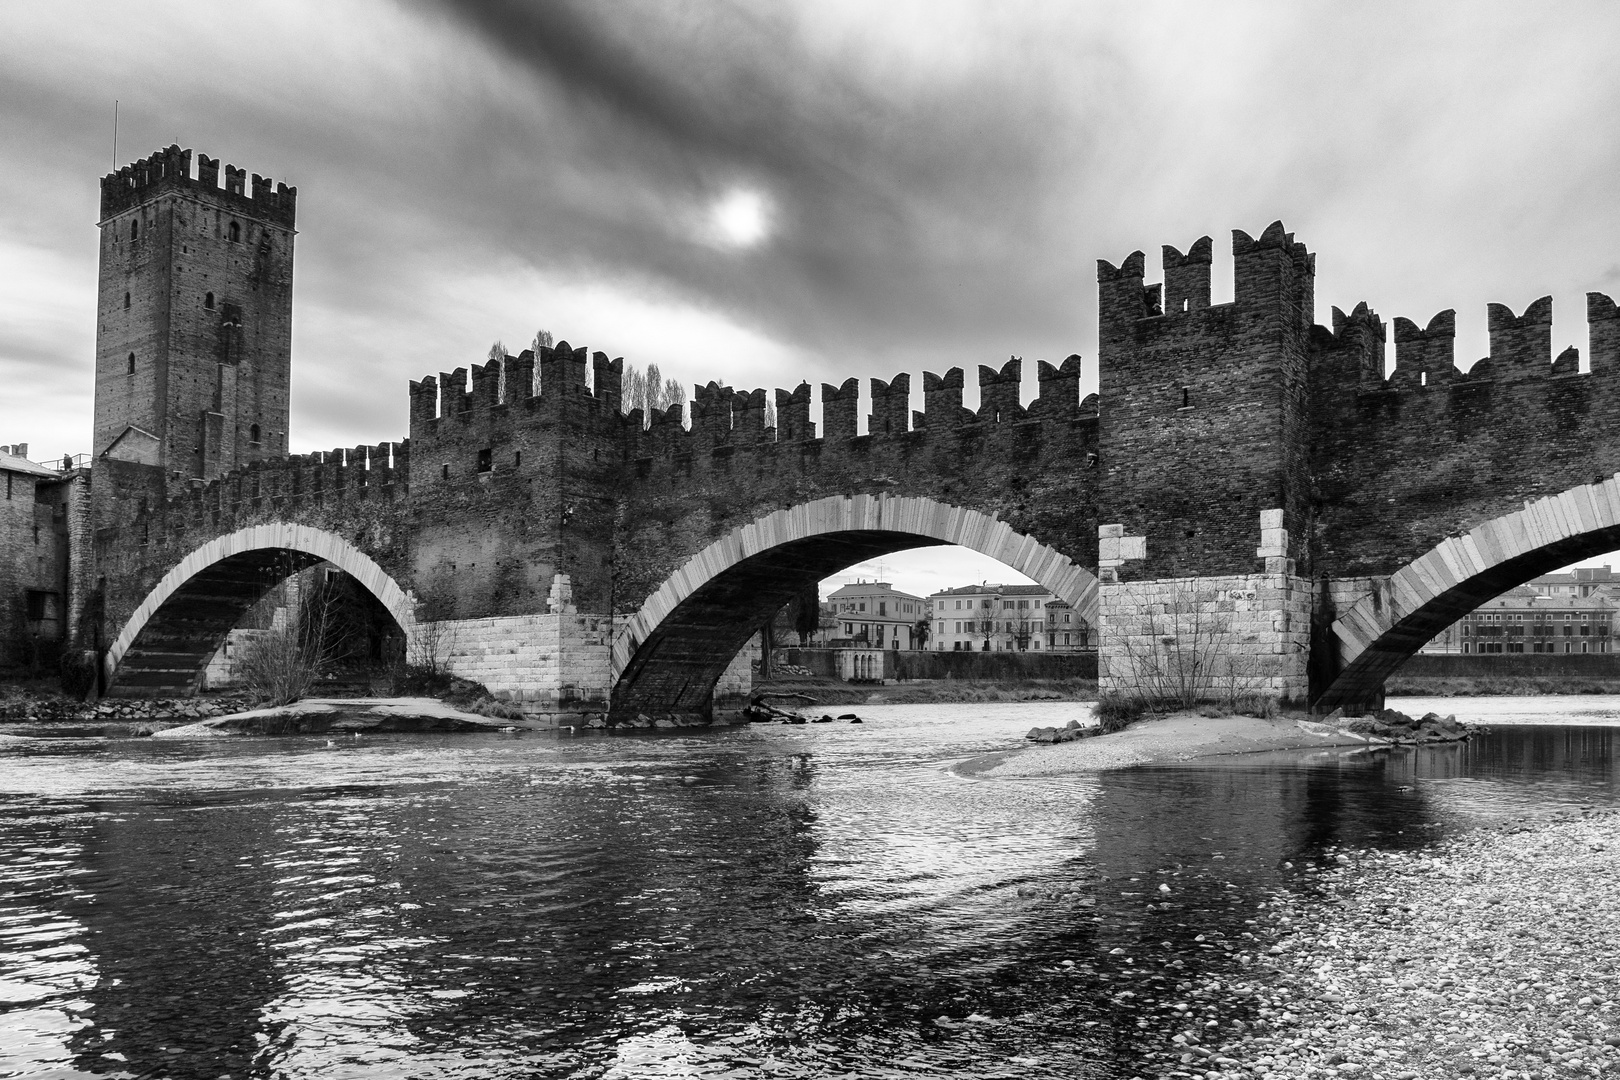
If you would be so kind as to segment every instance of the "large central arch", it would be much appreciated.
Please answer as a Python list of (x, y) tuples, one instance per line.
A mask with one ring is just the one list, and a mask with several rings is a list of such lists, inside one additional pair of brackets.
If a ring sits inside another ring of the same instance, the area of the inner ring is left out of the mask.
[(381, 603), (408, 638), (416, 626), (411, 602), (389, 575), (372, 559), (334, 533), (308, 526), (278, 522), (246, 528), (210, 541), (189, 554), (157, 583), (128, 619), (103, 660), (108, 691), (145, 695), (187, 696), (195, 692), (206, 665), (232, 627), (275, 585), (294, 573), (326, 561), (350, 574)]
[(1464, 535), (1447, 539), (1391, 576), (1336, 619), (1331, 628), (1338, 641), (1340, 670), (1312, 705), (1322, 712), (1341, 707), (1352, 713), (1378, 704), (1386, 678), (1439, 632), (1494, 596), (1564, 565), (1620, 548), (1620, 473), (1615, 476), (1525, 504), (1523, 509), (1481, 524)]
[(984, 513), (922, 497), (832, 496), (773, 513), (735, 530), (701, 550), (672, 575), (616, 633), (612, 658), (612, 710), (617, 716), (649, 711), (707, 714), (714, 686), (732, 659), (764, 621), (809, 586), (850, 565), (909, 548), (954, 544), (989, 555), (1046, 587), (1095, 626), (1098, 602), (1096, 578), (1062, 553)]

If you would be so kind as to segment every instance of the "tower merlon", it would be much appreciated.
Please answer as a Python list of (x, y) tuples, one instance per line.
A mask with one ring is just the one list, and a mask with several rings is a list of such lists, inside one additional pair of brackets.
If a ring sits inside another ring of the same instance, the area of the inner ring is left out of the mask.
[(197, 175), (193, 178), (191, 167), (193, 151), (172, 145), (102, 177), (100, 220), (105, 221), (169, 191), (207, 192), (243, 214), (291, 229), (295, 225), (297, 188), (253, 174), (251, 197), (245, 189), (247, 173), (230, 165), (225, 165), (225, 187), (219, 188), (219, 160), (199, 153)]

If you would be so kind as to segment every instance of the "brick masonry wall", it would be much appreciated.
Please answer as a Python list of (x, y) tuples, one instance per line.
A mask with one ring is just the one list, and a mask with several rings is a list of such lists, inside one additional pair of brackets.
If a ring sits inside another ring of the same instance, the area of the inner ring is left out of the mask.
[[(909, 410), (910, 377), (872, 381), (868, 434), (857, 434), (857, 381), (824, 387), (821, 431), (809, 423), (810, 387), (775, 392), (777, 427), (764, 427), (766, 391), (702, 386), (692, 402), (690, 431), (673, 411), (649, 418), (618, 413), (621, 361), (564, 344), (412, 383), (409, 442), (261, 464), (171, 500), (163, 470), (110, 460), (96, 464), (97, 572), (108, 577), (111, 627), (170, 566), (211, 537), (257, 521), (294, 520), (336, 531), (373, 557), (424, 605), (424, 618), (462, 622), (544, 616), (552, 577), (570, 575), (578, 609), (602, 616), (631, 613), (680, 565), (712, 541), (768, 513), (830, 495), (913, 494), (991, 514), (1088, 567), (1098, 566), (1097, 525), (1121, 522), (1124, 537), (1145, 537), (1145, 555), (1117, 568), (1123, 584), (1253, 579), (1259, 606), (1222, 611), (1256, 655), (1281, 656), (1296, 643), (1299, 588), (1264, 583), (1325, 577), (1339, 611), (1442, 538), (1515, 508), (1526, 498), (1620, 470), (1620, 443), (1605, 436), (1620, 407), (1620, 313), (1606, 296), (1589, 296), (1593, 371), (1580, 375), (1572, 352), (1550, 358), (1550, 301), (1491, 311), (1491, 356), (1464, 376), (1455, 371), (1448, 312), (1423, 327), (1397, 319), (1395, 375), (1383, 378), (1384, 324), (1364, 306), (1313, 328), (1314, 256), (1275, 223), (1257, 238), (1234, 232), (1234, 302), (1210, 304), (1210, 242), (1164, 251), (1164, 284), (1146, 286), (1141, 253), (1099, 269), (1101, 399), (1078, 400), (1079, 358), (1039, 366), (1040, 397), (1026, 408), (1019, 403), (1020, 362), (979, 370), (980, 408), (963, 408), (961, 370), (923, 376), (924, 411)], [(128, 340), (170, 339), (165, 319), (111, 291), (101, 305)], [(818, 575), (840, 553), (809, 543), (767, 567), (771, 578)], [(1280, 509), (1282, 551), (1256, 554), (1256, 514)], [(105, 255), (159, 291), (159, 270), (133, 249)], [(719, 598), (739, 617), (760, 593), (760, 578)], [(1297, 673), (1277, 659), (1265, 686), (1295, 697)], [(867, 536), (861, 555), (898, 550), (906, 538)], [(595, 686), (594, 676), (556, 674), (555, 686)], [(1116, 628), (1136, 617), (1116, 589)], [(152, 243), (180, 236), (158, 217)], [(154, 390), (172, 413), (185, 402)], [(117, 205), (119, 214), (157, 203)]]
[(190, 152), (172, 147), (104, 179), (100, 247), (94, 452), (99, 454), (131, 424), (159, 437), (158, 452), (171, 482), (213, 477), (255, 460), (286, 455), (289, 412), (294, 203), (293, 189), (274, 190), (257, 176), (250, 196), (242, 174), (227, 166), (226, 187), (218, 184), (218, 162), (202, 156), (194, 178)]
[[(1234, 231), (1235, 300), (1211, 306), (1208, 269), (1210, 241), (1203, 237), (1187, 257), (1167, 247), (1163, 259), (1169, 302), (1159, 303), (1159, 286), (1144, 287), (1144, 258), (1138, 251), (1118, 267), (1099, 261), (1099, 328), (1101, 493), (1106, 521), (1124, 524), (1126, 535), (1147, 537), (1147, 558), (1122, 570), (1122, 576), (1151, 580), (1174, 575), (1243, 573), (1255, 569), (1253, 524), (1260, 509), (1283, 508), (1285, 528), (1293, 538), (1307, 535), (1309, 477), (1304, 425), (1308, 347), (1315, 259), (1276, 223), (1257, 240)], [(1295, 540), (1287, 557), (1299, 559), (1305, 546)]]
[(1311, 596), (1309, 580), (1287, 574), (1252, 574), (1105, 583), (1100, 590), (1100, 619), (1103, 644), (1099, 656), (1099, 693), (1174, 693), (1189, 685), (1199, 700), (1219, 700), (1231, 695), (1257, 693), (1287, 701), (1304, 701), (1307, 691), (1307, 665), (1311, 636)]
[(585, 385), (586, 351), (563, 343), (536, 356), (530, 352), (485, 364), (465, 369), (411, 383), (411, 447), (415, 467), (411, 475), (412, 580), (435, 618), (542, 613), (554, 574), (569, 573), (579, 609), (608, 612), (613, 586), (608, 573), (616, 506), (626, 454), (625, 421), (618, 413), (618, 362), (596, 353), (596, 392)]
[(406, 503), (408, 448), (400, 444), (380, 444), (256, 463), (178, 497), (163, 498), (161, 477), (150, 467), (102, 459), (93, 470), (96, 574), (106, 581), (106, 637), (110, 643), (138, 604), (169, 570), (206, 542), (245, 527), (279, 521), (313, 526), (335, 533), (375, 560), (403, 588), (409, 589), (411, 530)]
[(980, 370), (981, 405), (976, 414), (961, 407), (961, 370), (925, 377), (927, 408), (906, 422), (908, 377), (873, 381), (874, 408), (867, 435), (856, 435), (855, 382), (823, 387), (824, 424), (819, 438), (808, 421), (809, 387), (777, 392), (778, 429), (763, 428), (763, 391), (746, 394), (710, 384), (695, 399), (690, 432), (666, 415), (640, 433), (640, 412), (632, 414), (630, 457), (615, 541), (615, 611), (631, 612), (687, 558), (727, 532), (774, 511), (835, 494), (919, 495), (995, 515), (1019, 532), (1033, 536), (1087, 567), (1096, 565), (1097, 486), (1095, 401), (1079, 402), (1077, 357), (1058, 368), (1041, 364), (1041, 395), (1026, 410), (1017, 404), (1018, 362)]
[(1396, 369), (1387, 380), (1383, 377), (1384, 322), (1363, 306), (1347, 315), (1335, 308), (1333, 331), (1316, 328), (1312, 399), (1313, 465), (1318, 509), (1313, 547), (1316, 566), (1338, 577), (1390, 573), (1454, 535), (1521, 508), (1526, 500), (1563, 491), (1620, 471), (1620, 441), (1610, 437), (1611, 418), (1620, 414), (1620, 341), (1613, 340), (1613, 303), (1598, 293), (1589, 297), (1589, 320), (1595, 349), (1589, 373), (1578, 373), (1573, 352), (1553, 361), (1550, 336), (1551, 302), (1537, 302), (1519, 320), (1493, 312), (1490, 355), (1463, 374), (1454, 365), (1454, 313), (1442, 312), (1423, 330), (1401, 318), (1395, 328)]

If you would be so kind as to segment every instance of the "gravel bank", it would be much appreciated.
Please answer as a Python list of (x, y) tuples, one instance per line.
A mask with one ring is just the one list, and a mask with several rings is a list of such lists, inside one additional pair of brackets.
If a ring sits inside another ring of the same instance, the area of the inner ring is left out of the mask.
[(1300, 867), (1301, 886), (1268, 902), (1252, 951), (1234, 955), (1246, 978), (1192, 989), (1173, 1041), (1144, 1053), (1144, 1075), (1156, 1077), (1288, 1078), (1349, 1076), (1401, 1080), (1453, 1077), (1562, 1077), (1615, 1075), (1620, 1069), (1620, 826), (1620, 815), (1599, 811), (1464, 835), (1415, 852), (1343, 851), (1329, 854), (1324, 867)]

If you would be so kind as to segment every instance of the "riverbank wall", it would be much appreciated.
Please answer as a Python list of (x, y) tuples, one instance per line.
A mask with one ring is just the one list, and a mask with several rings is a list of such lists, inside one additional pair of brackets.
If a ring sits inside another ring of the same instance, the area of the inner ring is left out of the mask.
[[(958, 680), (1007, 683), (1034, 680), (1095, 680), (1099, 670), (1096, 652), (1074, 653), (1053, 652), (889, 650), (886, 655), (890, 662), (886, 669), (892, 672), (892, 677), (901, 681), (928, 680)], [(837, 649), (810, 649), (789, 648), (775, 650), (772, 658), (779, 664), (795, 665), (823, 677), (838, 678)]]
[(1481, 677), (1497, 678), (1506, 677), (1599, 677), (1620, 679), (1620, 653), (1603, 654), (1418, 654), (1407, 660), (1397, 671), (1398, 676), (1433, 678)]

